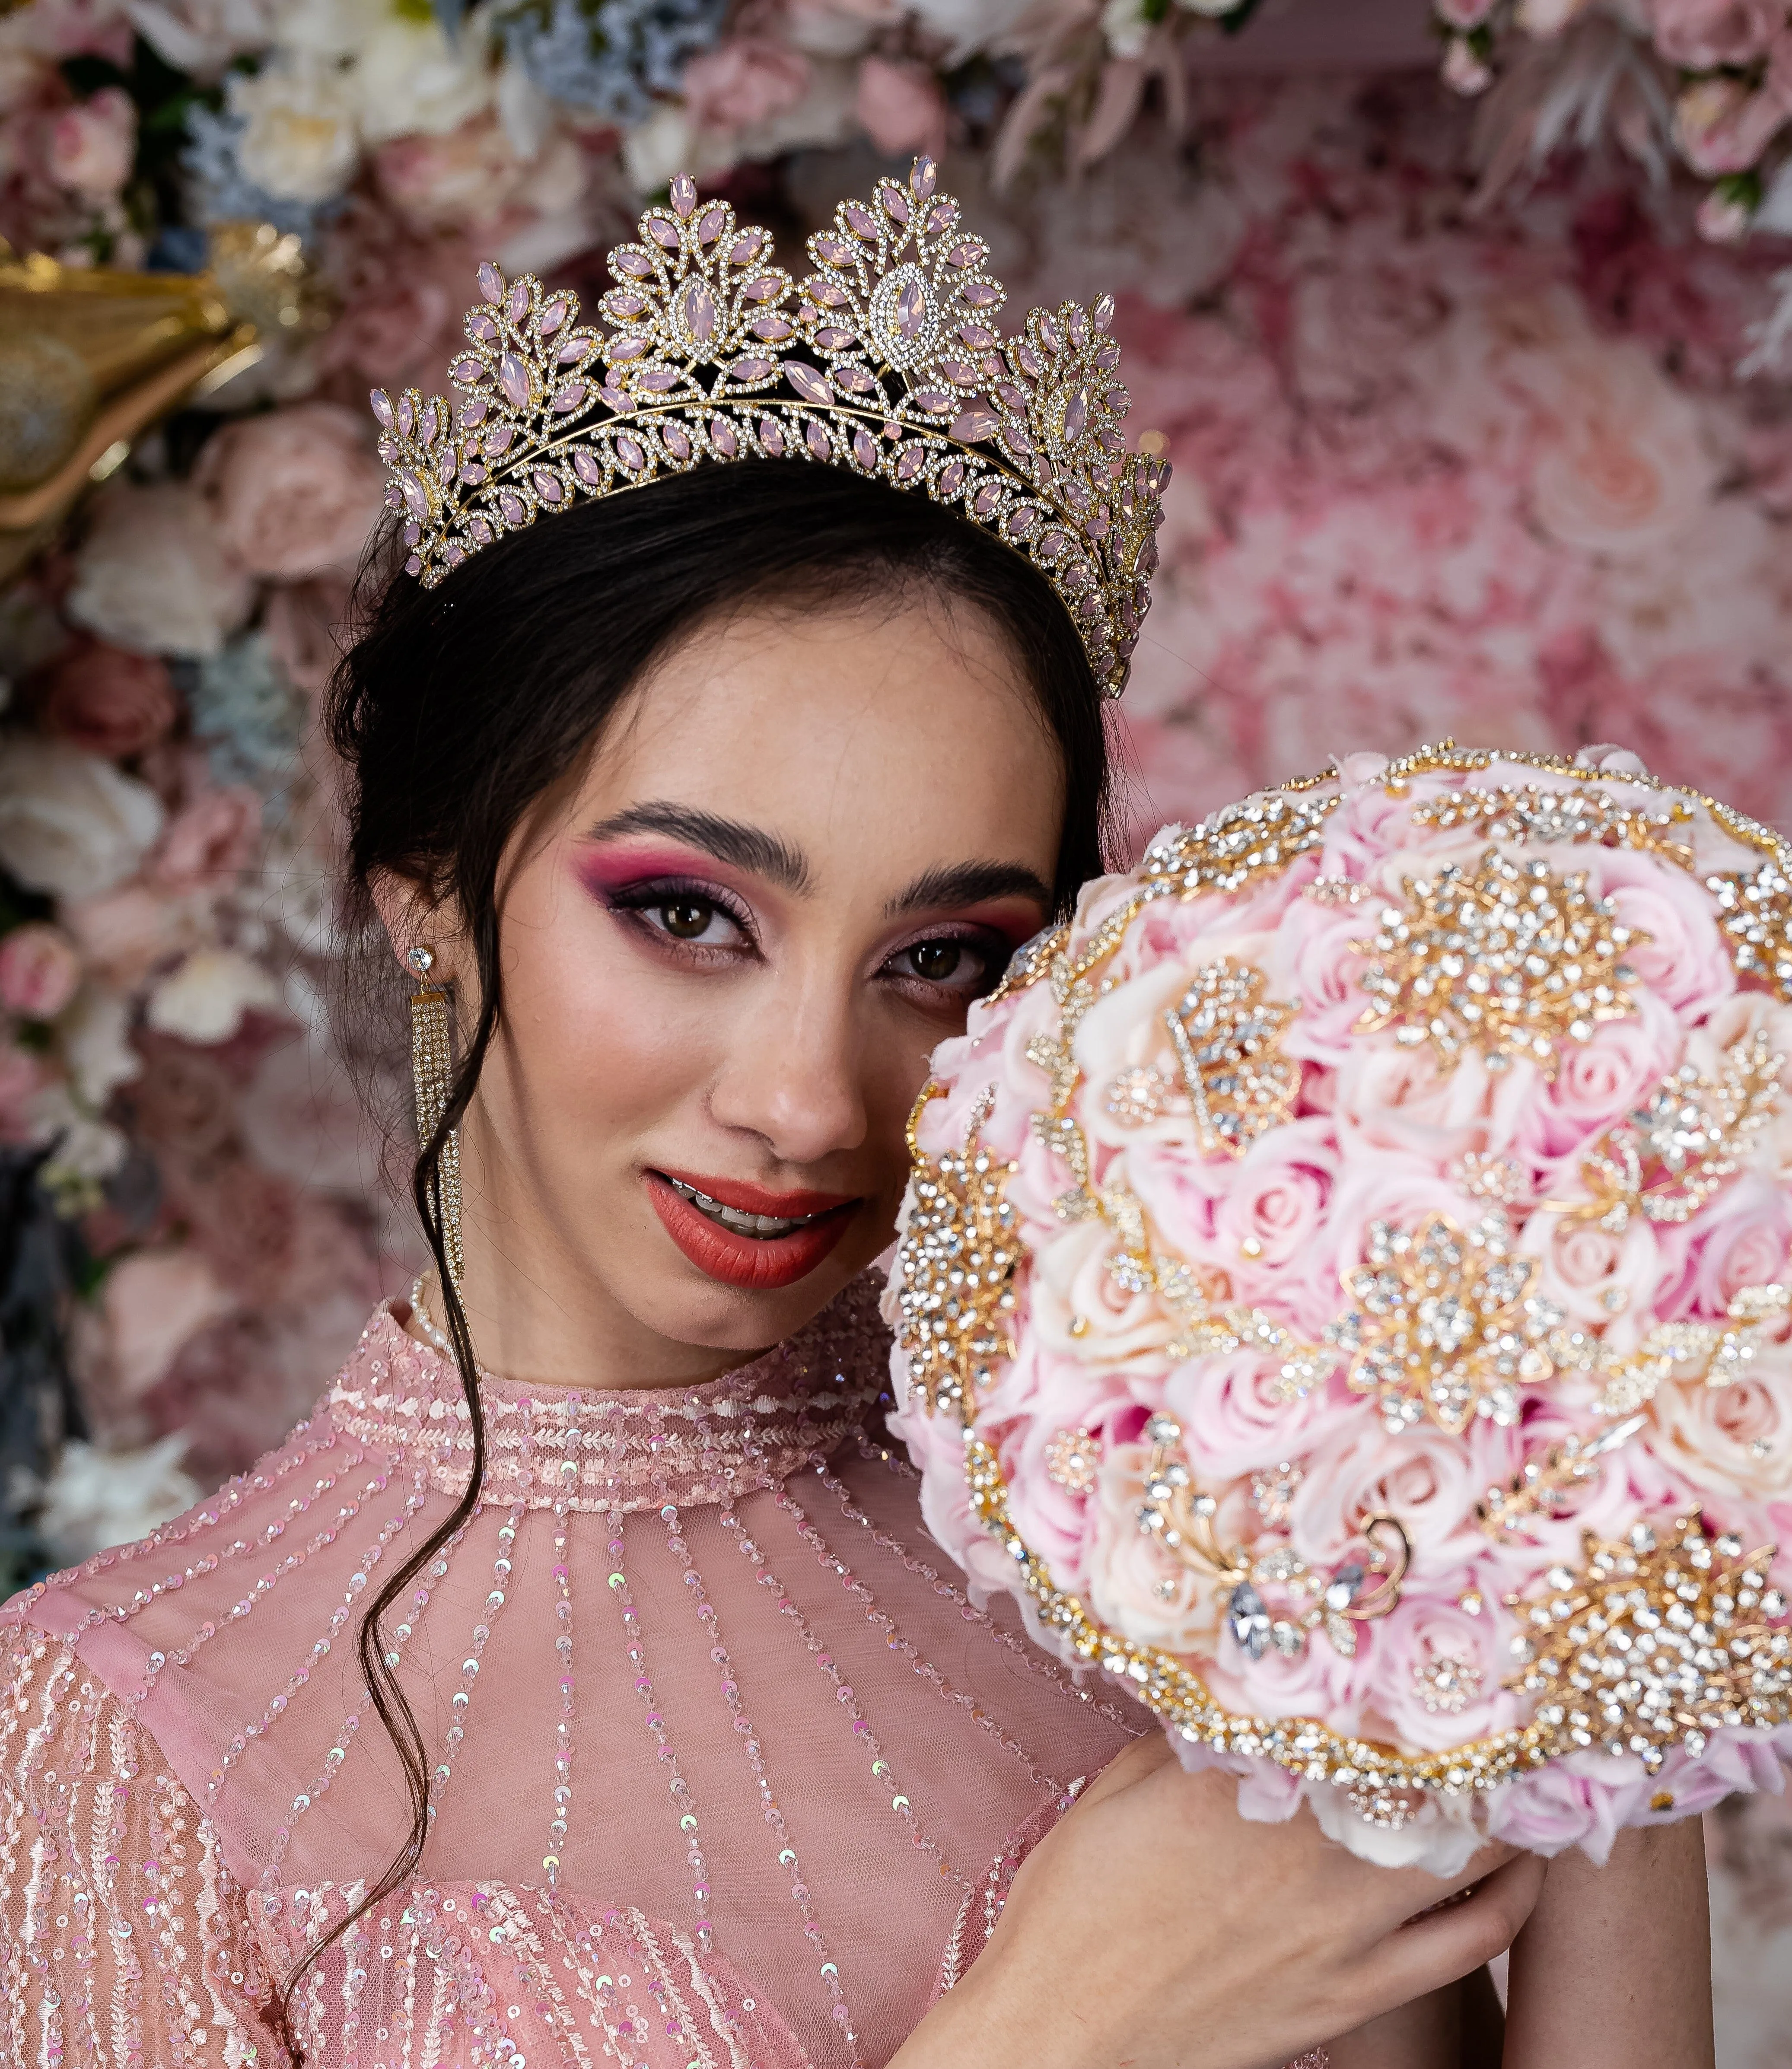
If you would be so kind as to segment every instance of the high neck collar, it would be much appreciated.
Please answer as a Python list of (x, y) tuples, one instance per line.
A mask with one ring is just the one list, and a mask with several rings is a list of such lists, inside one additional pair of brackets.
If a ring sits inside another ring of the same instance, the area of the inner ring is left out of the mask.
[[(721, 1503), (757, 1487), (774, 1486), (832, 1451), (866, 1418), (888, 1381), (888, 1336), (876, 1314), (880, 1285), (864, 1275), (809, 1324), (761, 1358), (702, 1385), (635, 1390), (541, 1389), (488, 1376), (479, 1387), (488, 1447), (483, 1488), (487, 1502), (602, 1512)], [(373, 1449), (418, 1460), (442, 1492), (462, 1492), (473, 1463), (471, 1419), (452, 1362), (408, 1335), (388, 1307), (377, 1311), (325, 1400), (333, 1425)]]

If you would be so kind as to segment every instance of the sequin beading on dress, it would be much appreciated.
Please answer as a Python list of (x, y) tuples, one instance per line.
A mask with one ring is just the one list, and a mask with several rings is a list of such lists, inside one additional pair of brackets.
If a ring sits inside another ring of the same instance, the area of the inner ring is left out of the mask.
[[(379, 1635), (415, 1719), (429, 1834), (418, 1871), (333, 1940), (292, 1989), (291, 2030), (310, 2069), (880, 2069), (987, 1936), (1018, 1859), (1143, 1721), (1032, 1647), (1005, 1608), (986, 1614), (925, 1534), (913, 1470), (882, 1440), (874, 1413), (888, 1357), (872, 1283), (861, 1282), (782, 1347), (708, 1387), (614, 1393), (481, 1385), (491, 1452), (471, 1515), (407, 1577)], [(7, 1692), (0, 1715), (0, 2063), (46, 2069), (268, 2069), (288, 2059), (274, 2016), (275, 1993), (356, 1909), (405, 1836), (410, 1785), (371, 1701), (357, 1647), (369, 1603), (450, 1514), (471, 1471), (471, 1432), (452, 1369), (382, 1309), (314, 1415), (255, 1467), (158, 1532), (27, 1591), (0, 1616)]]
[[(830, 1310), (808, 1330), (756, 1363), (702, 1387), (591, 1394), (488, 1383), (481, 1398), (488, 1449), (484, 1486), (487, 1500), (517, 1499), (527, 1508), (624, 1513), (666, 1503), (714, 1503), (780, 1484), (817, 1459), (828, 1457), (863, 1424), (886, 1383), (886, 1373), (863, 1355), (872, 1322), (856, 1306)], [(325, 1398), (333, 1426), (373, 1449), (422, 1461), (437, 1490), (457, 1496), (465, 1488), (472, 1459), (471, 1421), (456, 1373), (382, 1310), (369, 1325), (354, 1358)]]

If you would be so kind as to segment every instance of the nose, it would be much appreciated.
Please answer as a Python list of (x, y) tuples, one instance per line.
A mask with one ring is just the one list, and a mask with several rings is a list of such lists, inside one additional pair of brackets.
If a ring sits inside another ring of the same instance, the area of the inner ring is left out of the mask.
[(859, 1072), (866, 1046), (856, 1038), (850, 982), (828, 983), (818, 976), (796, 986), (769, 983), (733, 1031), (722, 1070), (712, 1085), (711, 1115), (721, 1125), (757, 1135), (780, 1164), (808, 1166), (862, 1145), (867, 1132), (867, 1104)]

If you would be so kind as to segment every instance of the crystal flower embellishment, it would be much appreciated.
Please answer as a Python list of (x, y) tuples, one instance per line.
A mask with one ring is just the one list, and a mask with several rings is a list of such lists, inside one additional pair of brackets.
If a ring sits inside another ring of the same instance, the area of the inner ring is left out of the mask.
[(1370, 960), (1361, 982), (1371, 1002), (1355, 1031), (1369, 1034), (1394, 1026), (1397, 1041), (1413, 1046), (1430, 1040), (1442, 1068), (1452, 1069), (1466, 1047), (1480, 1050), (1493, 1069), (1525, 1057), (1553, 1078), (1561, 1040), (1588, 1041), (1598, 1023), (1633, 1012), (1624, 955), (1649, 937), (1618, 922), (1610, 902), (1590, 895), (1583, 875), (1560, 875), (1541, 859), (1517, 863), (1490, 847), (1472, 870), (1450, 864), (1430, 879), (1406, 879), (1403, 903), (1384, 906), (1376, 935), (1351, 945)]
[(1547, 1347), (1548, 1334), (1564, 1320), (1559, 1308), (1529, 1292), (1536, 1262), (1509, 1254), (1510, 1230), (1503, 1212), (1494, 1211), (1466, 1229), (1440, 1214), (1409, 1232), (1380, 1221), (1371, 1224), (1365, 1262), (1342, 1273), (1343, 1288), (1355, 1305), (1332, 1330), (1333, 1340), (1352, 1354), (1348, 1382), (1357, 1392), (1377, 1394), (1390, 1432), (1409, 1429), (1427, 1417), (1447, 1434), (1459, 1435), (1477, 1414), (1507, 1426), (1518, 1419), (1518, 1386), (1549, 1377), (1554, 1366)]
[(880, 179), (868, 204), (849, 200), (806, 245), (810, 269), (800, 282), (775, 263), (768, 232), (739, 224), (727, 202), (702, 200), (687, 175), (640, 218), (639, 238), (608, 255), (613, 286), (598, 304), (607, 329), (581, 324), (577, 297), (482, 265), (464, 351), (449, 368), (462, 402), (374, 391), (372, 399), (410, 573), (432, 586), (471, 553), (542, 517), (708, 463), (770, 457), (837, 465), (946, 505), (1031, 559), (1065, 602), (1105, 692), (1120, 695), (1148, 603), (1168, 463), (1124, 450), (1121, 429), (1129, 398), (1117, 381), (1112, 298), (1031, 312), (1012, 337), (993, 329), (1006, 292), (987, 271), (987, 246), (963, 227), (957, 201), (937, 191), (934, 165), (918, 158), (906, 183)]

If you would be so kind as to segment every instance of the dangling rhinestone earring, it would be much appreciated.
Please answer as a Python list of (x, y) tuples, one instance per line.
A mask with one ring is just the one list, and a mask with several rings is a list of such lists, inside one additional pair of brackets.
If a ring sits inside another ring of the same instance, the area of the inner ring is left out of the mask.
[[(430, 981), (436, 958), (431, 949), (420, 945), (409, 950), (405, 961), (419, 983), (410, 1000), (415, 1122), (419, 1147), (429, 1142), (439, 1127), (447, 1104), (452, 1078), (451, 1016), (448, 988)], [(457, 1290), (462, 1280), (461, 1194), (458, 1128), (447, 1133), (437, 1166), (436, 1202), (450, 1275)]]

